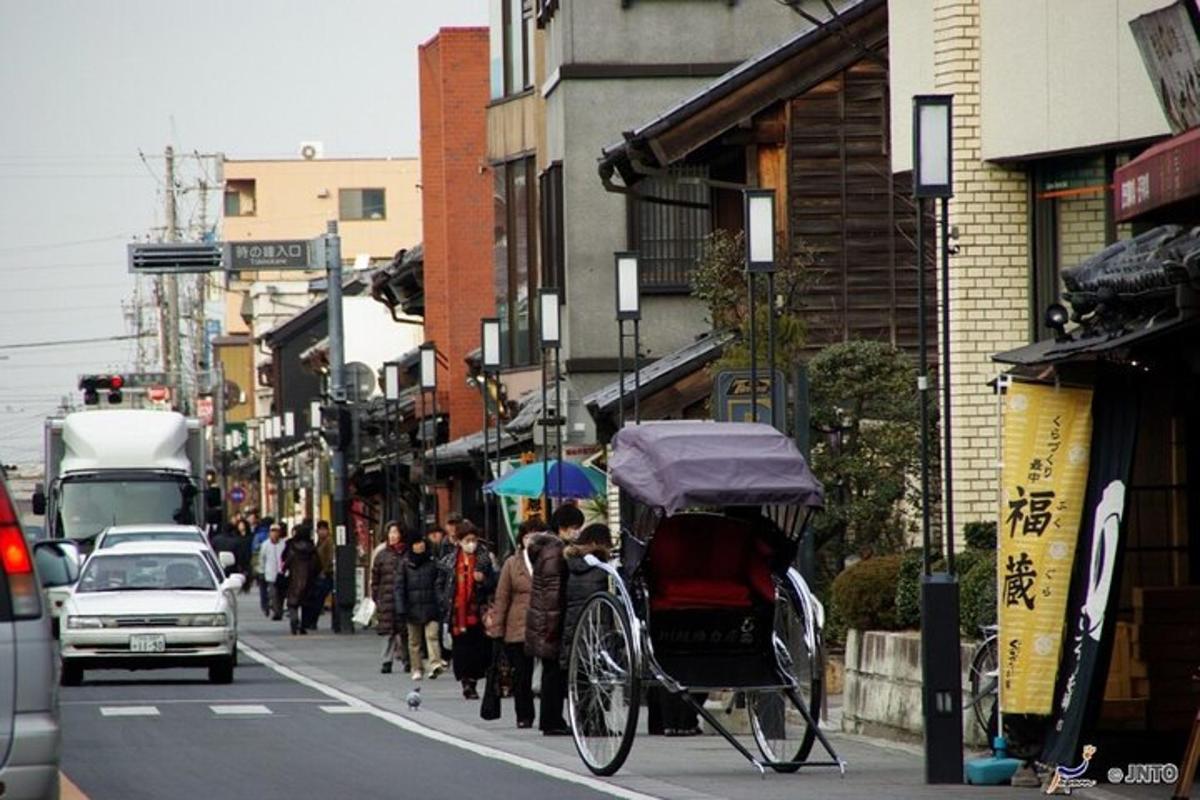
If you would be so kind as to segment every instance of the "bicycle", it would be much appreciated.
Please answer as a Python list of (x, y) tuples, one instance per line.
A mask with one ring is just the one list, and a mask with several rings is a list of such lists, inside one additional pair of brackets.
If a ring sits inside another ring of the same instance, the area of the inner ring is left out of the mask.
[(989, 745), (998, 734), (997, 710), (999, 677), (998, 633), (998, 625), (984, 625), (979, 627), (984, 639), (976, 646), (971, 661), (969, 676), (971, 694), (966, 705), (972, 712), (976, 723), (987, 738)]

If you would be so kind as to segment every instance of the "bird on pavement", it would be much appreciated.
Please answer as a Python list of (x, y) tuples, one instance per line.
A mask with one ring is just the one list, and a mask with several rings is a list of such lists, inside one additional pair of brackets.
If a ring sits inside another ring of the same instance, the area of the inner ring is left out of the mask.
[(409, 692), (406, 697), (406, 701), (407, 705), (410, 710), (418, 710), (421, 704), (422, 700), (420, 692), (420, 687), (416, 687)]

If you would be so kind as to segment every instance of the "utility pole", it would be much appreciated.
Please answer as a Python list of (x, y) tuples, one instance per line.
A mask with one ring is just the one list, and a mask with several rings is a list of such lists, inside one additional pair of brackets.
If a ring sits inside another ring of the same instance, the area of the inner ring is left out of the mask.
[(348, 413), (344, 368), (341, 243), (336, 220), (329, 220), (325, 241), (325, 255), (328, 287), (327, 294), (329, 348), (331, 391), (338, 421), (339, 434), (336, 438), (336, 446), (331, 449), (332, 473), (332, 510), (335, 550), (334, 629), (340, 633), (354, 633), (351, 617), (355, 601), (355, 572), (357, 564), (357, 550), (356, 539), (348, 529), (345, 450), (351, 444), (344, 439), (349, 426), (342, 425), (343, 415)]
[[(209, 382), (210, 392), (214, 392), (214, 404), (216, 401), (215, 392), (221, 389), (212, 389), (213, 364), (209, 363), (205, 310), (207, 287), (207, 273), (201, 273), (196, 276), (196, 298), (192, 313), (194, 328), (193, 348), (197, 377), (204, 370), (208, 371), (210, 378)], [(208, 188), (207, 182), (201, 178), (199, 185), (200, 204), (199, 213), (199, 224), (202, 239), (206, 226), (206, 208)], [(200, 390), (199, 379), (194, 393), (197, 403)]]
[[(173, 274), (168, 274), (163, 277), (165, 297), (164, 365), (168, 386), (171, 387), (172, 402), (178, 404), (181, 398), (183, 388), (180, 337), (179, 297), (177, 277)], [(165, 164), (165, 202), (166, 242), (178, 242), (178, 235), (176, 198), (174, 149), (169, 144), (164, 150)]]

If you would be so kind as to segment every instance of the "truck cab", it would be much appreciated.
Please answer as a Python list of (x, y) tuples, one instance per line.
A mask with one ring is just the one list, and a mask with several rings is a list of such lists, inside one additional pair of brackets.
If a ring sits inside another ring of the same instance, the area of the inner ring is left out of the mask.
[(86, 547), (101, 530), (114, 525), (150, 523), (203, 524), (201, 481), (203, 474), (203, 432), (198, 422), (169, 411), (123, 410), (85, 411), (46, 421), (46, 486), (34, 495), (34, 512), (46, 514), (46, 530), (48, 537), (74, 539)]

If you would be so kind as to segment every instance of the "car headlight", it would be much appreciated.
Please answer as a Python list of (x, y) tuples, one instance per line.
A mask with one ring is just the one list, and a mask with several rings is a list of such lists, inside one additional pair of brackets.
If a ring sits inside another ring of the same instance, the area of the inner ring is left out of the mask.
[(104, 627), (102, 618), (91, 616), (69, 616), (67, 622), (68, 629), (99, 629)]
[(192, 615), (186, 624), (196, 627), (225, 627), (228, 623), (228, 616), (222, 612), (215, 614), (208, 614)]

